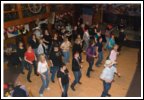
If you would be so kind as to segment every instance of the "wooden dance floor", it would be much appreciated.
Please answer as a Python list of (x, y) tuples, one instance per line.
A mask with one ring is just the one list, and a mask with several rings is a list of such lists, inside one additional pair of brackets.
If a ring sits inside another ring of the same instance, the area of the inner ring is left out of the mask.
[[(120, 55), (118, 57), (118, 63), (117, 68), (120, 73), (121, 73), (121, 77), (120, 78), (116, 76), (115, 75), (115, 80), (113, 83), (111, 88), (109, 92), (113, 97), (125, 97), (129, 88), (134, 74), (136, 69), (138, 49), (123, 47), (123, 48)], [(85, 55), (83, 52), (83, 57), (84, 63), (81, 64), (83, 65), (82, 72), (82, 77), (81, 81), (82, 83), (80, 86), (79, 84), (75, 86), (76, 91), (72, 91), (69, 87), (68, 96), (73, 97), (99, 97), (101, 94), (103, 89), (103, 85), (101, 80), (99, 78), (100, 74), (102, 71), (104, 62), (108, 54), (105, 50), (104, 53), (104, 58), (102, 66), (101, 66), (98, 68), (94, 66), (93, 65), (94, 72), (91, 72), (91, 78), (86, 77), (86, 73), (88, 66), (88, 64), (85, 59)], [(27, 82), (26, 78), (27, 72), (27, 70), (25, 70), (25, 74), (24, 75), (20, 74), (18, 77), (18, 80), (28, 88), (26, 89), (30, 89), (34, 97), (40, 96), (39, 95), (39, 90), (42, 84), (42, 82), (39, 75), (39, 77), (38, 77), (34, 75), (34, 72), (32, 72), (32, 76), (31, 77), (32, 83)], [(49, 97), (60, 97), (61, 95), (61, 93), (60, 86), (59, 86), (57, 78), (55, 78), (55, 83), (53, 83), (50, 81), (49, 85), (50, 89), (49, 91), (47, 90), (44, 91), (44, 96)], [(71, 77), (70, 84), (71, 84), (74, 78), (73, 74), (71, 70), (71, 60), (70, 60), (70, 64), (67, 66), (70, 72)], [(98, 59), (94, 60), (97, 61), (97, 60)], [(73, 58), (69, 58), (71, 59)]]

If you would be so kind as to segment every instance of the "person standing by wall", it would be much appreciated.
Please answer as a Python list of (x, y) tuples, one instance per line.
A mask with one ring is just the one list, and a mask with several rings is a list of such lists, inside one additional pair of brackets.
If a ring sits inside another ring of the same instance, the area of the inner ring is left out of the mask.
[(119, 46), (118, 51), (120, 52), (124, 43), (124, 42), (126, 39), (126, 32), (125, 34), (124, 29), (121, 29), (118, 37), (118, 42), (119, 40), (118, 44)]

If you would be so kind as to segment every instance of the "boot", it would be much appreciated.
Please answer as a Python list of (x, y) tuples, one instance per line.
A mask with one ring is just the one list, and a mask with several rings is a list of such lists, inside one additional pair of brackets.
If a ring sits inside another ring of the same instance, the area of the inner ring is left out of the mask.
[(74, 92), (75, 91), (74, 84), (72, 82), (71, 87), (71, 88)]

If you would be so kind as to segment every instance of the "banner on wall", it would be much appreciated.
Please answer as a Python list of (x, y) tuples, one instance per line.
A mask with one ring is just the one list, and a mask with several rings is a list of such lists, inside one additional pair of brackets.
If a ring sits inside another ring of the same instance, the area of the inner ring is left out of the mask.
[(7, 28), (6, 27), (4, 34), (7, 34), (8, 39), (9, 38), (13, 37), (24, 34), (28, 34), (27, 33), (30, 29), (29, 30), (29, 25), (27, 24), (23, 25), (12, 26)]
[(83, 13), (82, 18), (83, 16), (83, 22), (88, 25), (92, 25), (92, 22), (93, 10), (94, 9), (90, 8), (85, 7), (84, 9), (83, 7)]
[(83, 16), (83, 23), (87, 24), (88, 25), (92, 25), (92, 15), (89, 15), (83, 14), (82, 18)]

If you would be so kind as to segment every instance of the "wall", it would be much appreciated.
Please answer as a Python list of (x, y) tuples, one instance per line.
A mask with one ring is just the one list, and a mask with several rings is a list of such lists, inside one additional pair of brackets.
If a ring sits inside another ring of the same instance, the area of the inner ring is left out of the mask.
[(14, 26), (24, 24), (29, 24), (30, 28), (30, 32), (28, 34), (24, 35), (16, 36), (17, 37), (5, 38), (4, 41), (4, 46), (6, 46), (11, 43), (16, 44), (16, 42), (20, 37), (22, 39), (25, 44), (27, 44), (27, 39), (31, 34), (33, 26), (37, 18), (38, 19), (48, 18), (50, 11), (50, 5), (46, 5), (47, 9), (46, 7), (47, 13), (43, 14), (44, 15), (40, 15), (24, 18), (23, 19), (22, 14), (20, 4), (17, 4), (18, 8), (18, 10), (20, 18), (16, 20), (9, 21), (4, 23), (4, 28), (11, 27), (9, 26)]

